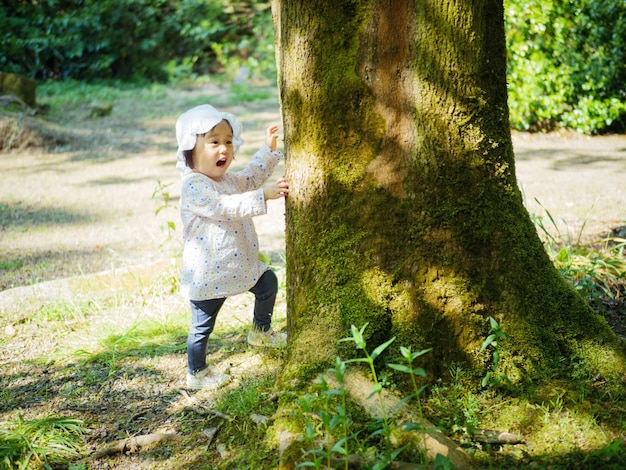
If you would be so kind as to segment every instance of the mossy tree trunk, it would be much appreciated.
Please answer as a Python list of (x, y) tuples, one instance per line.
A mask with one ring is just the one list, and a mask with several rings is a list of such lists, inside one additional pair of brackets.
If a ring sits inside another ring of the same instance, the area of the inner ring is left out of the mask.
[(286, 173), (292, 187), (287, 203), (287, 278), (289, 345), (280, 381), (284, 386), (328, 367), (339, 353), (343, 359), (356, 352), (337, 340), (349, 335), (350, 325), (369, 324), (365, 334), (371, 348), (396, 335), (396, 345), (434, 349), (420, 364), (434, 377), (442, 376), (451, 364), (461, 364), (480, 378), (491, 364), (489, 352), (478, 352), (489, 331), (489, 315), (495, 318), (511, 338), (502, 342), (501, 370), (512, 380), (531, 380), (563, 372), (563, 357), (585, 357), (601, 374), (624, 368), (623, 348), (608, 326), (562, 278), (551, 264), (523, 203), (516, 179), (507, 103), (505, 38), (502, 0), (443, 0), (434, 2), (418, 0), (288, 1), (274, 0), (280, 92), (287, 153)]

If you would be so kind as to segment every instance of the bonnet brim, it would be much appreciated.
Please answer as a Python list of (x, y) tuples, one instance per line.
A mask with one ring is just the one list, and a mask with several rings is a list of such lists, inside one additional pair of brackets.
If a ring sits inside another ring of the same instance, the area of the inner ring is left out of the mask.
[(199, 134), (204, 134), (212, 129), (224, 119), (228, 122), (233, 132), (233, 141), (234, 151), (236, 155), (243, 142), (241, 137), (242, 131), (242, 126), (232, 113), (220, 112), (210, 105), (200, 105), (189, 110), (182, 114), (178, 119), (176, 123), (176, 135), (178, 146), (176, 167), (183, 175), (192, 170), (187, 166), (183, 151), (194, 149), (196, 142), (196, 136)]

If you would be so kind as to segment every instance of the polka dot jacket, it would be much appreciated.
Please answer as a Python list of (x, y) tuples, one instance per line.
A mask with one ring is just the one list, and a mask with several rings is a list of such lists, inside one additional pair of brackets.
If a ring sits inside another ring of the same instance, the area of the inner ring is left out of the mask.
[(284, 155), (279, 151), (272, 151), (264, 145), (253, 157), (246, 169), (239, 172), (226, 172), (219, 182), (204, 175), (192, 172), (183, 177), (181, 190), (180, 209), (183, 226), (183, 250), (181, 274), (181, 293), (190, 300), (206, 300), (225, 297), (248, 291), (269, 267), (258, 259), (258, 237), (251, 217), (265, 214), (267, 209), (262, 187)]

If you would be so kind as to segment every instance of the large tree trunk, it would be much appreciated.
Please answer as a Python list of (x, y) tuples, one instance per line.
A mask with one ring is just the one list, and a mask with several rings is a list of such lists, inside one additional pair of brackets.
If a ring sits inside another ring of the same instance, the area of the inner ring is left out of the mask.
[(329, 366), (338, 353), (345, 358), (355, 353), (337, 340), (349, 335), (350, 325), (369, 324), (365, 335), (371, 348), (396, 335), (398, 345), (434, 349), (421, 364), (432, 377), (438, 377), (455, 362), (482, 377), (490, 363), (489, 352), (478, 352), (489, 331), (489, 315), (494, 317), (511, 338), (501, 343), (501, 368), (513, 382), (564, 373), (562, 357), (583, 356), (601, 374), (624, 368), (623, 349), (607, 325), (561, 277), (550, 262), (522, 201), (516, 180), (507, 106), (506, 63), (502, 0), (397, 1), (393, 0), (345, 1), (310, 0), (274, 1), (279, 67), (279, 84), (286, 140), (286, 173), (292, 187), (287, 202), (287, 273), (289, 346), (280, 382), (285, 386)]

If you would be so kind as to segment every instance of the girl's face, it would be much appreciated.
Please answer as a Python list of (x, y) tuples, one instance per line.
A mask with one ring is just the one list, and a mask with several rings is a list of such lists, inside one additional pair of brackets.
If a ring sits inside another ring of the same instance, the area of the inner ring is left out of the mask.
[(231, 164), (234, 157), (234, 150), (232, 130), (227, 121), (223, 120), (207, 133), (203, 135), (197, 135), (196, 142), (193, 152), (194, 171), (204, 174), (214, 180), (219, 181)]

